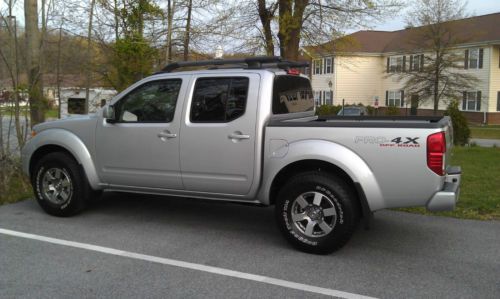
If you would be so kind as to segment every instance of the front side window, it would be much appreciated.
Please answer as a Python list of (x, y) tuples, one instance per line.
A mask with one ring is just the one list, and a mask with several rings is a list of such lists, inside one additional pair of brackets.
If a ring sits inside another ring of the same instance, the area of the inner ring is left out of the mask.
[(115, 112), (118, 117), (118, 122), (137, 122), (142, 123), (146, 122), (161, 123), (167, 123), (173, 120), (177, 100), (182, 81), (181, 79), (164, 80), (148, 82), (135, 89), (128, 94), (115, 105)]
[(222, 77), (220, 78), (201, 78), (197, 80), (194, 90), (190, 113), (190, 121), (194, 123), (205, 122), (229, 122), (238, 118), (244, 114), (246, 106), (249, 82), (249, 79), (245, 77), (234, 77), (232, 78)]
[(321, 59), (316, 59), (314, 60), (313, 61), (313, 74), (321, 74), (321, 70), (322, 66)]
[(332, 57), (328, 57), (324, 59), (325, 63), (325, 69), (324, 73), (327, 74), (333, 73), (333, 59)]
[(390, 106), (401, 107), (402, 105), (401, 95), (401, 91), (397, 90), (398, 91), (389, 91), (388, 94), (388, 105)]

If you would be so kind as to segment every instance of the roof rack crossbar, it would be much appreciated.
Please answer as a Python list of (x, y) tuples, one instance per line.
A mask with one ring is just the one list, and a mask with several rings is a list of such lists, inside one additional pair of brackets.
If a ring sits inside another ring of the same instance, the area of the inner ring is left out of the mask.
[(220, 59), (208, 60), (194, 61), (176, 62), (169, 64), (158, 73), (168, 73), (173, 71), (179, 68), (187, 67), (204, 66), (215, 66), (230, 65), (246, 65), (248, 69), (260, 69), (264, 67), (269, 64), (271, 64), (279, 68), (286, 69), (294, 67), (306, 67), (310, 65), (306, 62), (293, 62), (284, 60), (278, 56), (259, 56), (255, 57), (252, 57), (240, 59)]

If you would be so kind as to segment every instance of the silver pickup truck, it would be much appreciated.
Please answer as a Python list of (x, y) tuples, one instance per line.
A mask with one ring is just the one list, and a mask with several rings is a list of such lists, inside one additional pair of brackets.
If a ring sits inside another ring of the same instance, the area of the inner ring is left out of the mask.
[[(235, 202), (267, 206), (275, 205), (277, 223), (287, 240), (301, 250), (314, 253), (327, 253), (337, 250), (347, 242), (361, 219), (367, 225), (374, 211), (388, 208), (424, 206), (431, 211), (453, 210), (458, 199), (461, 170), (448, 164), (452, 142), (452, 127), (449, 117), (341, 117), (321, 118), (315, 117), (315, 107), (309, 79), (293, 68), (302, 65), (272, 57), (257, 57), (238, 60), (218, 60), (169, 64), (163, 71), (139, 81), (116, 96), (109, 104), (96, 114), (43, 123), (34, 127), (31, 140), (22, 149), (23, 170), (30, 177), (38, 203), (47, 213), (58, 216), (70, 216), (82, 211), (90, 198), (97, 196), (101, 190), (120, 191)], [(206, 70), (179, 71), (182, 67), (213, 66)]]

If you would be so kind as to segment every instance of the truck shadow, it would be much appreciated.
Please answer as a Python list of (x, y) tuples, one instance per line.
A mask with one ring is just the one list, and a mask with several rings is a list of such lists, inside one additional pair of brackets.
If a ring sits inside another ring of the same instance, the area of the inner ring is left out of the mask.
[[(144, 226), (145, 223), (189, 234), (207, 234), (215, 236), (219, 233), (222, 238), (231, 238), (259, 244), (263, 246), (273, 246), (294, 251), (281, 236), (274, 219), (274, 207), (261, 207), (223, 202), (218, 202), (187, 198), (164, 197), (160, 196), (107, 192), (99, 201), (91, 206), (84, 214), (90, 216), (105, 216), (108, 222), (126, 220), (128, 226)], [(420, 224), (423, 216), (391, 211), (376, 213), (370, 229), (366, 230), (360, 225), (353, 237), (343, 250), (338, 251), (335, 255), (349, 255), (361, 252), (375, 254), (399, 254), (406, 255), (410, 252), (435, 253), (435, 248), (431, 245), (438, 243), (446, 232), (438, 229), (433, 231)]]

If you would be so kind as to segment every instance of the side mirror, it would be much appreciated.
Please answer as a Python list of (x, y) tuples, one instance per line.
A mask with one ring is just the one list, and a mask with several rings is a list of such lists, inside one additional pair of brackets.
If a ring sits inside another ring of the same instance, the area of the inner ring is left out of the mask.
[(114, 107), (111, 105), (104, 107), (103, 112), (103, 118), (107, 120), (105, 121), (108, 123), (116, 123), (116, 119)]

